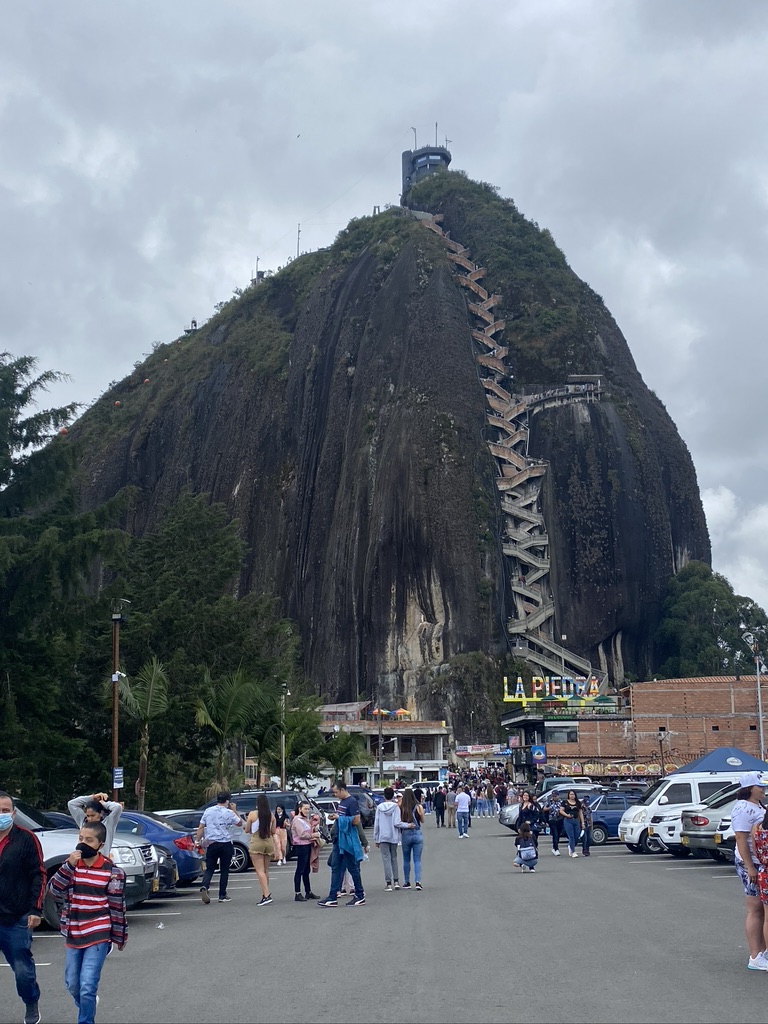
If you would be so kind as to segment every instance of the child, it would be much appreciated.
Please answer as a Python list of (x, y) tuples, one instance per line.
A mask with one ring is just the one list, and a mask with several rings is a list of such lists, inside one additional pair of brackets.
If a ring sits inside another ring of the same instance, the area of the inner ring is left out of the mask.
[(107, 838), (107, 830), (101, 822), (83, 824), (80, 829), (78, 846), (50, 880), (49, 888), (55, 898), (65, 902), (61, 918), (61, 931), (65, 939), (65, 983), (78, 1008), (78, 1024), (94, 1024), (98, 986), (103, 965), (113, 943), (122, 951), (127, 940), (124, 891), (125, 873), (100, 853)]
[(520, 828), (519, 832), (514, 841), (518, 851), (514, 861), (515, 865), (520, 867), (521, 873), (526, 871), (535, 872), (535, 867), (538, 859), (538, 855), (535, 840), (528, 822), (523, 822)]

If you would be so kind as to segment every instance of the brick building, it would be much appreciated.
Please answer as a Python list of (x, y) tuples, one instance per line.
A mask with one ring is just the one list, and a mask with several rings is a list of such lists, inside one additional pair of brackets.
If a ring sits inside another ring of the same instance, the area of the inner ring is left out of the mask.
[[(522, 764), (531, 764), (526, 752), (536, 743), (546, 745), (547, 763), (577, 774), (598, 774), (611, 762), (619, 762), (619, 769), (606, 774), (659, 774), (659, 765), (663, 759), (665, 770), (684, 764), (717, 747), (736, 747), (757, 757), (763, 756), (760, 750), (756, 677), (714, 676), (641, 682), (625, 686), (616, 697), (600, 706), (596, 702), (590, 707), (571, 707), (568, 701), (515, 705), (502, 718), (502, 725), (513, 747), (513, 759)], [(768, 712), (768, 684), (761, 678), (761, 694), (764, 707)]]

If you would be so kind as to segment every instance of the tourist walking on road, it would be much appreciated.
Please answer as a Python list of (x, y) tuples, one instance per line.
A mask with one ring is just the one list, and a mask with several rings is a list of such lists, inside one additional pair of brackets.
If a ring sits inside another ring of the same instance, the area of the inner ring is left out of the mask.
[(278, 865), (282, 865), (286, 864), (287, 844), (287, 830), (289, 823), (289, 819), (282, 805), (276, 805), (274, 818), (275, 820), (275, 831), (273, 836), (274, 848), (274, 852)]
[(446, 792), (444, 787), (439, 787), (435, 792), (433, 799), (433, 803), (435, 812), (436, 823), (436, 827), (445, 827)]
[(79, 829), (85, 823), (101, 822), (105, 826), (107, 833), (107, 838), (102, 851), (103, 856), (108, 857), (114, 840), (115, 831), (123, 809), (122, 803), (109, 801), (107, 793), (96, 793), (90, 796), (84, 795), (73, 799), (68, 802), (68, 811)]
[(554, 793), (549, 798), (543, 810), (546, 815), (546, 819), (550, 829), (552, 844), (552, 852), (554, 856), (560, 856), (559, 844), (563, 829), (563, 819), (560, 813), (561, 801), (558, 794)]
[(586, 795), (582, 801), (582, 820), (583, 824), (582, 845), (582, 852), (585, 857), (590, 856), (591, 836), (591, 832), (593, 820), (589, 797)]
[(366, 903), (359, 865), (363, 858), (363, 850), (357, 832), (357, 826), (360, 822), (359, 804), (355, 797), (350, 795), (343, 783), (339, 782), (333, 785), (334, 796), (338, 801), (333, 842), (332, 860), (333, 864), (329, 895), (325, 900), (317, 901), (320, 907), (336, 907), (338, 903), (337, 895), (341, 886), (341, 881), (345, 871), (349, 871), (354, 885), (355, 893), (345, 906), (362, 906)]
[(765, 936), (768, 917), (758, 891), (758, 877), (760, 866), (755, 857), (752, 842), (752, 827), (763, 821), (766, 815), (762, 802), (766, 796), (762, 773), (756, 771), (743, 774), (739, 780), (741, 788), (736, 793), (736, 802), (731, 813), (731, 824), (735, 834), (735, 869), (741, 880), (745, 896), (746, 911), (745, 930), (750, 957), (747, 965), (750, 970), (768, 971), (767, 943)]
[(416, 890), (422, 890), (421, 877), (421, 863), (423, 847), (423, 836), (422, 827), (425, 816), (422, 808), (415, 798), (411, 790), (405, 789), (401, 809), (401, 819), (397, 826), (401, 833), (403, 854), (403, 889), (410, 889), (411, 858), (413, 858), (414, 881)]
[(394, 888), (399, 890), (398, 847), (401, 837), (398, 825), (401, 820), (401, 813), (400, 808), (394, 800), (394, 790), (388, 786), (384, 791), (384, 799), (376, 808), (374, 824), (374, 842), (381, 854), (385, 878), (385, 891), (392, 891), (394, 882)]
[[(311, 889), (310, 876), (312, 846), (317, 833), (313, 829), (309, 817), (310, 807), (307, 802), (301, 801), (291, 822), (291, 839), (297, 861), (294, 877), (294, 902), (304, 902), (310, 899), (318, 899)], [(304, 896), (301, 892), (302, 882), (304, 887)]]
[(236, 805), (230, 802), (230, 792), (222, 791), (217, 794), (217, 804), (204, 811), (196, 832), (196, 841), (198, 845), (205, 843), (206, 868), (199, 891), (204, 904), (210, 904), (209, 887), (215, 871), (219, 867), (219, 903), (231, 902), (227, 892), (230, 866), (233, 854), (232, 828), (243, 828), (243, 820), (236, 810)]
[(525, 821), (521, 826), (518, 833), (514, 841), (517, 848), (517, 854), (514, 861), (515, 865), (521, 868), (521, 872), (534, 871), (538, 860), (538, 853), (534, 835), (529, 824)]
[(470, 813), (471, 799), (468, 787), (463, 787), (456, 795), (456, 818), (459, 838), (465, 837), (469, 838), (468, 832)]
[(273, 901), (269, 890), (269, 867), (274, 851), (274, 843), (275, 823), (266, 794), (262, 793), (257, 796), (257, 805), (255, 810), (249, 813), (246, 819), (246, 831), (249, 835), (249, 851), (252, 863), (261, 888), (262, 896), (259, 906), (268, 905)]
[[(13, 800), (7, 792), (0, 790), (0, 949), (14, 974), (17, 993), (25, 1005), (25, 1024), (38, 1024), (41, 1018), (38, 1007), (40, 992), (37, 982), (35, 964), (31, 950), (33, 930), (41, 924), (46, 875), (40, 843), (33, 833), (14, 824), (15, 808)], [(9, 1011), (9, 993), (7, 989), (2, 1001), (4, 1011)]]
[(574, 790), (569, 790), (560, 808), (560, 815), (562, 816), (564, 829), (568, 843), (570, 857), (579, 857), (576, 849), (583, 826), (583, 818), (581, 805)]
[(448, 814), (448, 827), (453, 829), (456, 825), (456, 807), (457, 793), (455, 788), (451, 788), (446, 795), (446, 806)]
[(78, 1024), (94, 1024), (98, 987), (103, 966), (113, 944), (122, 951), (127, 940), (127, 926), (125, 910), (125, 872), (101, 853), (107, 838), (106, 826), (97, 822), (84, 824), (80, 829), (78, 845), (50, 880), (49, 889), (55, 898), (64, 902), (61, 918), (61, 931), (65, 939), (65, 983), (78, 1009)]

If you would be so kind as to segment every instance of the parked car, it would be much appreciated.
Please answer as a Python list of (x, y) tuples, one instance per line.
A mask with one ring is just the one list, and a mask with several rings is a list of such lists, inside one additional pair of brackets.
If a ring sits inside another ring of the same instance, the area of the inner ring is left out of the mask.
[(677, 813), (684, 807), (689, 807), (702, 802), (724, 788), (738, 781), (739, 773), (723, 772), (676, 772), (661, 779), (647, 790), (643, 797), (629, 808), (620, 822), (619, 832), (620, 838), (632, 852), (656, 853), (661, 851), (661, 846), (655, 836), (648, 834), (653, 816)]
[(683, 810), (682, 815), (681, 843), (689, 850), (705, 850), (713, 860), (722, 861), (729, 859), (727, 850), (721, 849), (722, 837), (716, 842), (721, 823), (725, 819), (730, 823), (732, 809), (736, 801), (735, 795), (739, 787), (735, 784), (704, 801), (697, 807)]
[(117, 825), (116, 835), (129, 834), (142, 837), (163, 851), (174, 860), (178, 871), (178, 881), (182, 884), (193, 884), (203, 873), (203, 860), (188, 832), (174, 827), (158, 815), (130, 810), (123, 810)]
[(330, 830), (333, 820), (329, 815), (335, 815), (337, 811), (338, 801), (333, 798), (324, 796), (314, 798), (314, 802), (320, 809), (323, 813), (326, 826)]
[(178, 870), (175, 861), (170, 855), (166, 853), (163, 847), (158, 846), (154, 846), (158, 860), (156, 876), (158, 880), (158, 886), (151, 896), (161, 898), (175, 892), (178, 878)]
[[(541, 806), (552, 792), (557, 792), (563, 797), (572, 789), (576, 792), (577, 798), (582, 799), (586, 794), (592, 798), (602, 794), (602, 789), (597, 786), (576, 786), (568, 784), (561, 789), (551, 789), (541, 797), (537, 799)], [(519, 801), (508, 803), (500, 808), (498, 819), (501, 825), (515, 831), (520, 807)], [(543, 834), (548, 834), (548, 826)]]
[(537, 800), (550, 790), (554, 788), (558, 788), (562, 785), (573, 786), (576, 784), (574, 778), (565, 776), (548, 776), (539, 782), (535, 788), (535, 793)]
[[(203, 809), (176, 809), (157, 811), (152, 813), (161, 818), (174, 828), (186, 832), (192, 836), (196, 831), (202, 817)], [(250, 868), (251, 864), (247, 843), (243, 830), (233, 826), (230, 832), (233, 843), (233, 855), (230, 867), (231, 873), (240, 873), (245, 872)], [(248, 813), (244, 811), (243, 818)]]
[[(125, 896), (127, 906), (132, 907), (144, 902), (159, 885), (156, 878), (157, 856), (151, 844), (140, 838), (128, 835), (116, 836), (109, 856), (126, 874)], [(53, 822), (42, 812), (21, 801), (15, 801), (16, 809), (15, 823), (32, 831), (41, 843), (44, 865), (49, 879), (78, 845), (79, 828), (69, 830), (55, 827)], [(47, 892), (43, 908), (44, 918), (49, 927), (58, 930), (60, 923), (57, 905), (51, 894)]]
[(79, 829), (76, 821), (68, 814), (54, 810), (46, 810), (43, 813), (48, 820), (53, 823), (54, 828), (60, 828)]
[(633, 797), (624, 793), (612, 792), (602, 792), (595, 796), (590, 795), (590, 808), (592, 812), (592, 843), (599, 846), (605, 844), (610, 839), (618, 839), (619, 833), (619, 823), (625, 811), (632, 803)]
[(374, 824), (376, 804), (369, 790), (360, 786), (352, 785), (347, 785), (348, 792), (357, 799), (360, 809), (361, 822), (364, 828), (372, 828)]
[(620, 781), (615, 781), (608, 787), (611, 791), (622, 792), (634, 797), (636, 802), (643, 797), (650, 787), (649, 783), (630, 782)]
[(731, 814), (728, 811), (721, 819), (718, 828), (713, 837), (713, 841), (718, 851), (722, 853), (725, 859), (733, 863), (735, 859), (735, 833), (732, 827)]
[[(306, 800), (320, 819), (321, 831), (327, 843), (330, 839), (330, 833), (325, 824), (325, 815), (312, 798), (299, 791), (290, 790), (286, 791), (250, 789), (231, 794), (231, 800), (236, 805), (238, 813), (244, 818), (255, 809), (258, 795), (264, 791), (273, 814), (277, 806), (281, 806), (289, 816), (295, 814), (299, 800)], [(233, 840), (235, 848), (231, 871), (247, 871), (250, 865), (250, 859), (246, 840), (241, 830), (234, 828), (233, 833)], [(293, 852), (289, 829), (288, 828), (286, 859), (291, 860)], [(216, 800), (211, 800), (198, 810), (200, 817), (205, 809), (216, 804)]]

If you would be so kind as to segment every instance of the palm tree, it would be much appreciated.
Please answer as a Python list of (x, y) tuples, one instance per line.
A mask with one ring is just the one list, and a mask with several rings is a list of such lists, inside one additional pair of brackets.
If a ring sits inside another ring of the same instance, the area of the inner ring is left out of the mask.
[(326, 742), (321, 751), (321, 755), (331, 766), (340, 778), (345, 782), (347, 769), (355, 765), (372, 763), (371, 759), (367, 753), (363, 742), (360, 736), (344, 732), (339, 732)]
[(119, 697), (128, 714), (139, 722), (140, 730), (140, 742), (139, 765), (137, 788), (138, 811), (144, 810), (149, 744), (149, 727), (152, 720), (165, 714), (168, 709), (168, 679), (162, 663), (154, 656), (151, 661), (144, 664), (133, 681), (120, 677), (118, 683)]
[(214, 735), (216, 746), (214, 787), (220, 790), (228, 788), (227, 776), (231, 761), (229, 752), (232, 744), (245, 738), (261, 714), (267, 714), (274, 708), (277, 697), (271, 686), (253, 679), (240, 667), (233, 673), (219, 680), (212, 680), (209, 669), (205, 671), (203, 693), (195, 699), (195, 717), (197, 725), (208, 729)]

